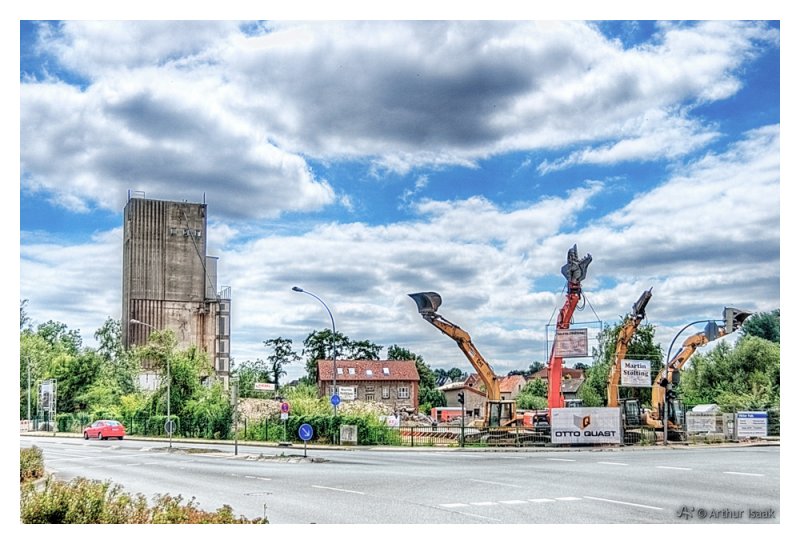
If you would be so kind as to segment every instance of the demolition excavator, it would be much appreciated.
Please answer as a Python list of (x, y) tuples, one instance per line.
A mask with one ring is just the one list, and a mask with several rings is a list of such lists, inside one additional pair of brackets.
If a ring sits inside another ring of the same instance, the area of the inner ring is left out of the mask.
[(679, 353), (660, 371), (653, 384), (651, 396), (651, 408), (642, 410), (642, 419), (644, 424), (654, 429), (663, 431), (665, 415), (664, 410), (666, 409), (667, 430), (668, 434), (679, 440), (683, 439), (685, 434), (684, 418), (685, 414), (683, 405), (673, 388), (680, 384), (680, 371), (697, 349), (706, 345), (710, 342), (737, 331), (752, 313), (734, 308), (724, 308), (722, 326), (713, 321), (708, 321), (704, 330), (689, 337), (685, 340)]
[(455, 341), (473, 367), (485, 386), (487, 399), (483, 413), (483, 418), (474, 422), (475, 426), (482, 430), (500, 427), (509, 427), (522, 424), (522, 416), (517, 415), (516, 408), (516, 400), (502, 400), (500, 390), (500, 379), (472, 342), (470, 335), (465, 331), (436, 312), (442, 301), (441, 296), (434, 292), (421, 292), (409, 295), (415, 302), (422, 317), (446, 335)]
[(652, 295), (652, 288), (644, 291), (637, 301), (632, 307), (632, 311), (625, 318), (619, 332), (616, 343), (615, 350), (615, 359), (610, 368), (607, 387), (607, 407), (618, 407), (620, 403), (619, 394), (619, 390), (622, 368), (622, 361), (625, 357), (627, 353), (629, 345), (642, 320), (646, 317), (645, 310), (646, 306)]
[(548, 366), (548, 414), (552, 417), (552, 408), (565, 408), (565, 400), (561, 389), (562, 381), (563, 358), (557, 348), (558, 331), (568, 329), (574, 312), (582, 296), (581, 282), (585, 279), (588, 267), (592, 260), (592, 256), (588, 254), (582, 258), (578, 258), (577, 244), (568, 250), (567, 263), (560, 269), (567, 282), (567, 292), (565, 302), (559, 313), (557, 324), (556, 339), (552, 348)]

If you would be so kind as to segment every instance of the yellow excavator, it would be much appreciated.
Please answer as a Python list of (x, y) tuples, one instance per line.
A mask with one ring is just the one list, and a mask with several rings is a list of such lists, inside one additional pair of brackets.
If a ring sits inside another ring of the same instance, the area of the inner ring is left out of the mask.
[(622, 368), (622, 361), (625, 357), (630, 343), (639, 325), (646, 316), (645, 309), (647, 304), (652, 296), (652, 287), (642, 293), (638, 300), (632, 307), (632, 311), (625, 318), (618, 334), (615, 350), (615, 359), (610, 368), (607, 387), (607, 407), (617, 407), (622, 404), (626, 425), (638, 425), (641, 417), (638, 399), (619, 399), (619, 390)]
[(651, 428), (664, 431), (664, 409), (668, 410), (666, 414), (668, 433), (678, 439), (683, 439), (685, 434), (684, 425), (684, 418), (685, 414), (683, 405), (672, 387), (679, 385), (681, 369), (698, 348), (702, 347), (713, 341), (732, 333), (739, 329), (743, 323), (752, 313), (734, 308), (724, 308), (723, 317), (724, 324), (720, 326), (713, 321), (708, 321), (704, 330), (689, 337), (685, 340), (679, 353), (660, 371), (653, 384), (651, 396), (651, 408), (642, 411), (642, 419), (644, 424)]
[(516, 400), (502, 400), (500, 390), (500, 379), (474, 345), (469, 334), (461, 328), (444, 318), (436, 312), (442, 301), (441, 296), (434, 292), (421, 292), (408, 295), (415, 301), (419, 312), (423, 318), (437, 328), (444, 334), (454, 340), (467, 358), (485, 385), (487, 398), (481, 419), (475, 421), (473, 425), (483, 430), (498, 427), (508, 427), (522, 424), (522, 417), (516, 413)]

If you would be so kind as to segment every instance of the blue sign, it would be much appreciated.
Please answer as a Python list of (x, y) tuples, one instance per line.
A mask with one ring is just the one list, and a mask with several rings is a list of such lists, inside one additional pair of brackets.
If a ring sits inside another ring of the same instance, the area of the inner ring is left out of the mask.
[(308, 424), (302, 424), (298, 430), (298, 434), (301, 440), (306, 441), (310, 440), (313, 436), (313, 428)]
[(340, 398), (338, 395), (334, 394), (331, 398), (331, 404), (334, 406), (338, 406), (340, 403)]

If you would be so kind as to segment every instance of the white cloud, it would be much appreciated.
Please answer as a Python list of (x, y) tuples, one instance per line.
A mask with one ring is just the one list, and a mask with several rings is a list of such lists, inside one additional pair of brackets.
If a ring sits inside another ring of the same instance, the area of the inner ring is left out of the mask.
[[(706, 144), (716, 133), (701, 120), (687, 118), (685, 107), (730, 96), (740, 87), (736, 70), (766, 41), (777, 41), (777, 34), (758, 23), (716, 22), (664, 26), (657, 41), (627, 49), (599, 33), (591, 23), (543, 21), (398, 21), (272, 22), (245, 28), (234, 22), (68, 21), (43, 33), (39, 48), (60, 62), (42, 82), (23, 81), (20, 94), (23, 189), (53, 194), (53, 200), (78, 212), (95, 206), (119, 210), (126, 189), (143, 190), (152, 195), (210, 193), (225, 218), (273, 218), (285, 211), (311, 211), (337, 202), (333, 187), (310, 172), (305, 157), (323, 161), (368, 160), (376, 170), (406, 173), (415, 168), (454, 165), (476, 167), (482, 159), (513, 151), (583, 147), (559, 161), (542, 165), (543, 171), (579, 164), (680, 157)], [(77, 74), (78, 86), (53, 81), (56, 74), (68, 81)]]

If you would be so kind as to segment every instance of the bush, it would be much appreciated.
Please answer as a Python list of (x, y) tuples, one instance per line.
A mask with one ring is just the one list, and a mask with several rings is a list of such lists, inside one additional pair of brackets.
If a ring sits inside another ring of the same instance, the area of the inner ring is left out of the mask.
[(42, 452), (38, 447), (34, 446), (32, 448), (20, 448), (20, 482), (26, 482), (40, 478), (44, 475), (44, 466)]
[(142, 494), (131, 495), (123, 492), (121, 485), (78, 478), (69, 482), (61, 482), (48, 478), (40, 491), (33, 484), (25, 484), (21, 492), (21, 502), (20, 515), (22, 523), (33, 524), (231, 524), (268, 523), (265, 518), (248, 519), (234, 516), (230, 506), (224, 505), (215, 512), (207, 512), (199, 509), (193, 497), (184, 505), (182, 496), (156, 495), (153, 507), (148, 506), (147, 501)]

